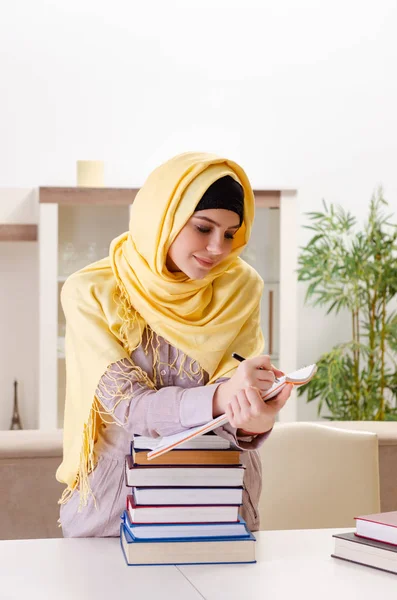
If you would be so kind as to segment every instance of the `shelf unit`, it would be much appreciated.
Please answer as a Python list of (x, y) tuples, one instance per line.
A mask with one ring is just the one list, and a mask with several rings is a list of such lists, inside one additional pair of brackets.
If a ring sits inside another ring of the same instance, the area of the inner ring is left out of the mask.
[[(61, 268), (62, 247), (71, 242), (74, 249), (83, 248), (82, 252), (77, 251), (78, 264), (74, 271), (106, 255), (109, 242), (128, 228), (129, 212), (138, 188), (125, 188), (39, 187), (39, 314), (39, 429), (62, 428), (66, 377), (64, 355), (62, 348), (64, 329), (64, 318), (60, 302), (60, 290), (68, 275)], [(296, 352), (296, 314), (297, 308), (296, 287), (297, 235), (297, 194), (295, 190), (254, 190), (257, 210), (255, 222), (250, 243), (243, 257), (256, 268), (265, 281), (265, 286), (262, 305), (262, 322), (266, 343), (265, 352), (271, 354), (275, 365), (280, 365), (285, 372), (297, 369)], [(296, 398), (292, 396), (280, 415), (280, 420), (287, 421), (296, 420)], [(93, 256), (92, 247), (94, 243), (97, 255)]]

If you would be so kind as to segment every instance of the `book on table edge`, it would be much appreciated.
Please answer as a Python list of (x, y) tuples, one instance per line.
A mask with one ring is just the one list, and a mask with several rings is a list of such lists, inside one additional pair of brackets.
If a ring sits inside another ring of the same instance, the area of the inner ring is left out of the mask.
[(256, 540), (252, 533), (246, 538), (233, 538), (192, 539), (188, 541), (164, 540), (157, 542), (150, 540), (134, 540), (125, 526), (122, 522), (120, 528), (120, 542), (127, 566), (184, 565), (203, 564), (246, 564), (255, 563), (255, 546)]
[(174, 523), (178, 522), (187, 524), (190, 523), (208, 523), (237, 522), (239, 517), (238, 514), (240, 505), (170, 505), (144, 506), (136, 505), (133, 495), (128, 495), (126, 505), (130, 520), (134, 523), (140, 523), (144, 524), (151, 523)]
[(354, 532), (347, 532), (349, 533), (334, 534), (335, 542), (335, 548), (331, 556), (335, 558), (394, 574), (397, 574), (397, 547), (386, 543), (370, 540), (356, 536)]
[(388, 512), (377, 513), (359, 516), (355, 517), (356, 525), (356, 536), (390, 544), (397, 545), (397, 511), (390, 511)]
[(181, 541), (187, 541), (197, 539), (213, 539), (248, 538), (250, 534), (245, 521), (240, 515), (236, 522), (228, 522), (174, 523), (133, 523), (130, 519), (129, 512), (125, 509), (121, 517), (126, 528), (134, 540), (160, 541), (168, 540)]

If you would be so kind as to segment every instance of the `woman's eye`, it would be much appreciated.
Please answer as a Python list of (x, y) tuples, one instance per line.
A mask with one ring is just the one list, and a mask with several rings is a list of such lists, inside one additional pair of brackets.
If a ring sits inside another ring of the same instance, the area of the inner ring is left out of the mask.
[(230, 233), (226, 233), (225, 236), (225, 238), (229, 240), (233, 240), (234, 238), (234, 234)]
[(196, 226), (196, 228), (199, 232), (203, 233), (207, 234), (205, 233), (210, 233), (211, 229), (209, 228), (198, 226)]

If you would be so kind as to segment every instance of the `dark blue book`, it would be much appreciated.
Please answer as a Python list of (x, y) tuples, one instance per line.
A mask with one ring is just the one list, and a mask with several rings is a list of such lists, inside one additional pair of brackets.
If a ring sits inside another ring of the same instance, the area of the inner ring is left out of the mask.
[(122, 518), (124, 524), (131, 536), (136, 541), (152, 541), (177, 540), (187, 541), (191, 539), (206, 538), (249, 538), (250, 532), (247, 527), (245, 521), (240, 516), (237, 522), (215, 523), (166, 523), (162, 524), (156, 523), (133, 523), (130, 519), (128, 512), (124, 511)]
[(192, 538), (188, 540), (180, 540), (168, 539), (159, 541), (149, 540), (135, 540), (122, 522), (120, 528), (120, 543), (127, 565), (133, 566), (152, 565), (175, 565), (255, 563), (255, 539), (251, 532), (248, 537), (236, 538)]

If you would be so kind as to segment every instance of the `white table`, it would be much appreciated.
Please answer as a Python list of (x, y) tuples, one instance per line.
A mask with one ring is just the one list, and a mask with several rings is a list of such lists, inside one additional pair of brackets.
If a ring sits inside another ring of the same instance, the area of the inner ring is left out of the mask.
[(64, 539), (0, 541), (0, 600), (112, 600), (116, 598), (133, 597), (148, 600), (234, 600), (252, 600), (304, 598), (308, 600), (372, 600), (376, 597), (387, 599), (397, 597), (397, 576), (335, 559), (330, 557), (334, 544), (333, 533), (346, 530), (321, 530), (257, 532), (257, 565), (219, 565), (168, 567), (127, 567), (117, 539)]
[(258, 561), (256, 565), (236, 565), (232, 568), (227, 565), (209, 565), (204, 569), (197, 566), (178, 567), (206, 600), (294, 600), (374, 600), (380, 598), (387, 600), (397, 598), (397, 576), (371, 568), (339, 560), (331, 557), (334, 547), (332, 534), (353, 529), (306, 530), (261, 532), (254, 534), (257, 539), (256, 557)]
[(122, 600), (126, 599), (159, 600), (202, 600), (202, 597), (186, 579), (175, 566), (153, 567), (127, 567), (117, 538), (98, 539), (89, 539), (57, 539), (0, 541), (0, 600)]

